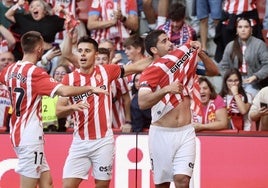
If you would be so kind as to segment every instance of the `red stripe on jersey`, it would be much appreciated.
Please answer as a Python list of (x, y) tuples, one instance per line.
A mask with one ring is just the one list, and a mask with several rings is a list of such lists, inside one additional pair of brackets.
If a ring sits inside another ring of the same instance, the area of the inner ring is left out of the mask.
[[(70, 103), (75, 104), (79, 102), (84, 101), (88, 103), (90, 107), (81, 111), (77, 111), (72, 114), (75, 121), (74, 130), (74, 137), (82, 140), (95, 139), (105, 137), (106, 133), (110, 130), (112, 121), (112, 106), (111, 95), (98, 94), (98, 95), (86, 93), (78, 96), (70, 97)], [(84, 74), (77, 70), (69, 74), (64, 77), (62, 83), (64, 84), (76, 86), (83, 86), (88, 85), (96, 87), (101, 87), (105, 88), (110, 92), (110, 86), (112, 81), (118, 78), (121, 72), (119, 65), (106, 65), (102, 66), (100, 65), (95, 67), (93, 73), (89, 74)]]

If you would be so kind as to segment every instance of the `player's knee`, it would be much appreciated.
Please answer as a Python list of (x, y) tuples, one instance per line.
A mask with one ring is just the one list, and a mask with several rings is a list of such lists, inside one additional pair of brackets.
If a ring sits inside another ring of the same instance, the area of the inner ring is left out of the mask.
[(95, 188), (109, 188), (110, 180), (95, 180)]
[(178, 174), (179, 175), (175, 175), (174, 178), (174, 182), (176, 187), (179, 188), (189, 188), (190, 178), (190, 177), (186, 175)]

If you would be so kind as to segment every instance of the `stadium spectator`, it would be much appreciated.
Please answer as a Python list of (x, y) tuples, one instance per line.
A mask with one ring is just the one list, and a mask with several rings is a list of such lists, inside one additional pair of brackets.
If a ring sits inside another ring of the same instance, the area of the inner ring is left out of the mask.
[[(145, 58), (145, 51), (144, 42), (143, 38), (136, 34), (137, 35), (133, 35), (126, 39), (124, 42), (125, 53), (126, 53), (128, 60), (127, 64), (135, 63), (144, 58)], [(134, 74), (127, 76), (127, 80), (129, 88), (131, 88), (132, 87), (134, 82), (133, 81)], [(131, 96), (131, 93), (130, 94)]]
[(138, 91), (140, 87), (139, 79), (140, 77), (140, 73), (136, 73), (138, 74), (134, 74), (133, 81), (134, 82), (131, 89), (132, 94), (131, 105), (131, 122), (132, 131), (135, 132), (141, 132), (145, 130), (143, 129), (147, 129), (150, 127), (151, 121), (151, 108), (143, 110), (141, 109), (140, 108), (138, 104)]
[(96, 58), (96, 65), (100, 65), (109, 64), (110, 60), (110, 51), (108, 49), (104, 48), (98, 48), (98, 54)]
[[(67, 119), (71, 121), (71, 119), (67, 117), (68, 118), (58, 118), (56, 115), (56, 104), (59, 96), (49, 97), (51, 96), (42, 96), (42, 120), (44, 131), (50, 132), (54, 132), (56, 131), (61, 132), (65, 132), (67, 127), (66, 128), (66, 123)], [(71, 71), (67, 65), (61, 64), (55, 68), (54, 74), (53, 72), (53, 77), (57, 82), (61, 83), (62, 79), (65, 74), (71, 73)]]
[(253, 36), (252, 37), (252, 32), (251, 21), (246, 18), (238, 18), (236, 27), (237, 33), (237, 37), (226, 46), (223, 57), (219, 65), (221, 73), (223, 76), (227, 70), (231, 68), (237, 68), (242, 75), (243, 81), (243, 86), (246, 92), (250, 93), (254, 97), (259, 90), (262, 86), (260, 85), (263, 80), (268, 77), (268, 53), (266, 45), (263, 41)]
[[(9, 132), (9, 123), (10, 115), (12, 112), (11, 102), (9, 92), (8, 87), (0, 83), (0, 99), (1, 103), (0, 108), (1, 113), (0, 118), (0, 130), (4, 131)], [(0, 73), (4, 68), (10, 64), (15, 62), (15, 60), (14, 56), (11, 52), (7, 51), (8, 52), (0, 52)]]
[(14, 49), (16, 41), (12, 33), (6, 28), (2, 25), (1, 26), (1, 21), (0, 24), (0, 53), (8, 51), (12, 51)]
[(263, 24), (262, 24), (263, 26), (262, 35), (265, 42), (268, 47), (268, 7), (267, 9), (268, 5), (268, 0), (265, 0), (266, 4), (265, 5), (265, 14), (263, 20)]
[(143, 11), (145, 15), (146, 21), (147, 19), (149, 31), (153, 30), (157, 28), (161, 25), (162, 25), (166, 22), (169, 6), (169, 0), (159, 0), (157, 6), (157, 10), (155, 11), (153, 4), (153, 0), (142, 0)]
[(241, 130), (250, 131), (252, 123), (251, 122), (248, 118), (248, 112), (252, 103), (253, 99), (251, 95), (245, 91), (242, 85), (242, 78), (241, 74), (238, 69), (232, 68), (234, 69), (231, 69), (227, 70), (223, 78), (222, 88), (219, 94), (223, 98), (226, 105), (228, 115), (229, 123), (229, 127), (230, 129)]
[(103, 39), (108, 39), (113, 41), (115, 45), (116, 53), (121, 53), (123, 59), (123, 63), (126, 63), (127, 60), (123, 48), (123, 41), (130, 36), (131, 33), (138, 31), (139, 27), (137, 7), (137, 2), (134, 0), (125, 0), (115, 1), (105, 0), (101, 1), (97, 0), (93, 0), (90, 6), (88, 14), (87, 28), (91, 31), (91, 37), (99, 43)]
[[(1, 0), (0, 3), (0, 24), (2, 24), (5, 28), (9, 29), (9, 28), (12, 24), (12, 22), (5, 17), (5, 13), (7, 12), (9, 8), (13, 6), (16, 2), (17, 1), (11, 0)], [(16, 10), (19, 12), (24, 12), (24, 11), (23, 7), (22, 9)]]
[(200, 92), (202, 107), (202, 114), (201, 119), (199, 116), (198, 118), (194, 117), (194, 121), (193, 125), (195, 129), (196, 132), (207, 130), (219, 130), (228, 129), (228, 118), (227, 114), (226, 105), (222, 97), (216, 93), (214, 87), (210, 81), (205, 77), (199, 77)]
[(216, 0), (212, 1), (208, 0), (196, 0), (196, 9), (197, 17), (200, 21), (200, 37), (202, 48), (205, 51), (207, 51), (207, 47), (208, 29), (209, 31), (208, 27), (209, 17), (213, 19), (214, 23), (214, 28), (218, 25), (220, 18), (221, 20), (222, 14), (222, 0)]
[(225, 48), (229, 42), (233, 41), (236, 37), (237, 33), (236, 20), (241, 17), (248, 19), (252, 28), (252, 35), (256, 37), (261, 39), (262, 37), (261, 28), (262, 30), (262, 25), (259, 19), (258, 14), (256, 3), (256, 0), (224, 0), (222, 5), (223, 9), (222, 18), (219, 23), (216, 27), (216, 34), (214, 40), (217, 46), (216, 49), (215, 56), (215, 60), (219, 63), (222, 59)]
[(52, 44), (55, 39), (55, 35), (59, 32), (64, 30), (64, 25), (65, 19), (59, 17), (55, 15), (52, 15), (51, 8), (47, 3), (42, 0), (32, 0), (29, 6), (29, 13), (20, 13), (15, 11), (23, 6), (26, 0), (18, 0), (18, 2), (7, 11), (5, 15), (7, 19), (11, 21), (14, 24), (11, 26), (11, 30), (17, 41), (16, 46), (14, 50), (15, 59), (21, 59), (22, 54), (19, 41), (21, 36), (25, 33), (29, 31), (37, 31), (41, 33), (45, 41), (44, 46), (44, 50), (52, 49)]
[[(189, 40), (197, 40), (197, 38), (195, 30), (189, 25), (185, 22), (185, 10), (186, 10), (184, 5), (180, 3), (174, 3), (170, 8), (168, 14), (168, 19), (165, 24), (160, 26), (158, 29), (163, 30), (166, 32), (169, 37), (171, 42), (176, 46), (178, 47), (182, 45), (188, 41)], [(201, 75), (214, 76), (218, 75), (219, 74), (218, 70), (214, 69), (214, 71), (211, 71), (213, 66), (215, 68), (215, 64), (211, 58), (207, 55), (205, 51), (203, 51), (199, 53), (198, 58), (199, 56), (198, 61), (197, 74)]]
[(253, 101), (252, 105), (249, 111), (249, 118), (253, 121), (255, 121), (257, 126), (257, 130), (264, 131), (268, 131), (268, 97), (267, 99), (268, 93), (268, 87), (265, 87), (261, 89), (254, 98)]
[(184, 5), (180, 3), (174, 3), (173, 5), (172, 3), (168, 11), (168, 18), (166, 22), (158, 27), (157, 29), (164, 30), (167, 34), (169, 37), (171, 42), (178, 47), (183, 44), (189, 40), (197, 40), (197, 38), (195, 30), (189, 25), (185, 22), (185, 13), (186, 9)]

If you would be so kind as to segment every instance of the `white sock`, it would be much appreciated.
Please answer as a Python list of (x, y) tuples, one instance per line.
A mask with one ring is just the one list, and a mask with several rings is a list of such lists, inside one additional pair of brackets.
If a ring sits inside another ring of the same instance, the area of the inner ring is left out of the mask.
[(158, 27), (164, 24), (165, 23), (167, 18), (162, 16), (158, 16), (157, 19), (157, 27)]
[(156, 28), (156, 24), (155, 23), (153, 24), (148, 24), (149, 29), (154, 30)]

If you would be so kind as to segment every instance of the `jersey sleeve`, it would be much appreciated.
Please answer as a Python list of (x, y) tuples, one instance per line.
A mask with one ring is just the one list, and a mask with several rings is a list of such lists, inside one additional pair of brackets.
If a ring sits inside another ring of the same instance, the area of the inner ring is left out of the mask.
[(161, 75), (160, 75), (162, 71), (153, 66), (151, 66), (147, 68), (142, 72), (139, 82), (140, 82), (140, 88), (149, 88), (153, 90), (154, 91), (159, 83), (159, 78), (161, 78)]
[(121, 74), (121, 69), (119, 65), (114, 64), (110, 64), (108, 65), (104, 65), (105, 70), (107, 71), (108, 77), (110, 82), (114, 80), (119, 78)]
[(39, 94), (40, 95), (46, 95), (52, 97), (54, 97), (57, 90), (62, 84), (59, 83), (51, 77), (41, 68), (36, 68), (36, 69), (33, 74), (34, 74), (32, 78), (33, 78), (33, 88), (37, 88), (35, 92)]

